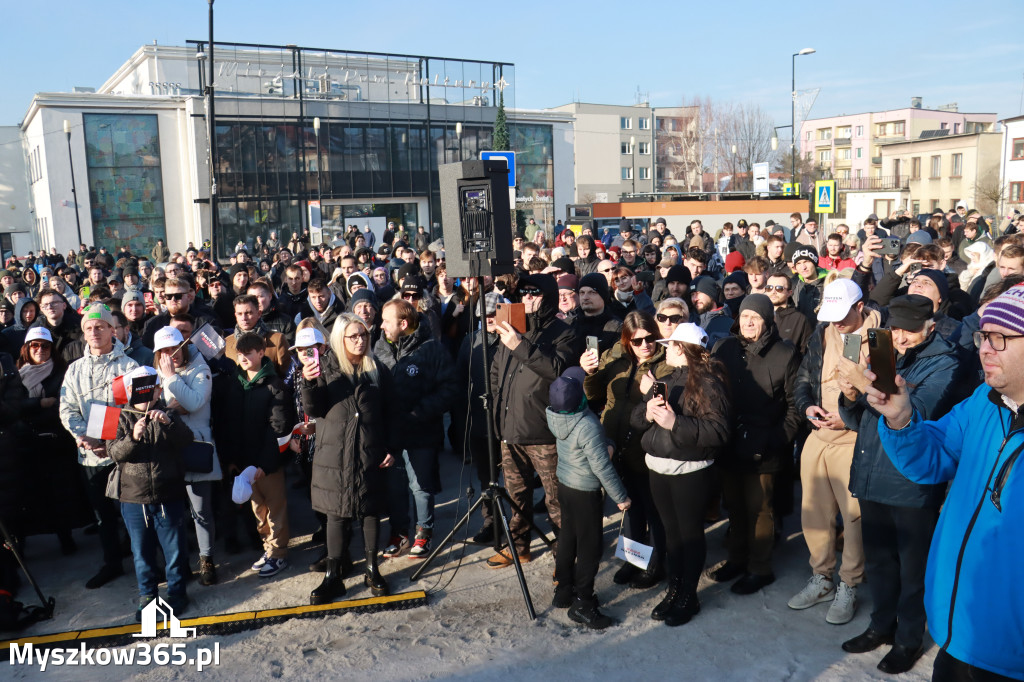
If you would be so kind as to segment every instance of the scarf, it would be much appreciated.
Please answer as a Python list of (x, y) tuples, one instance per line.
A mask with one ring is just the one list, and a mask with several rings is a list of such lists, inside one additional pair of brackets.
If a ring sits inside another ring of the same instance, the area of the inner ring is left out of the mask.
[(53, 369), (53, 360), (51, 359), (44, 363), (36, 365), (31, 364), (27, 364), (20, 368), (19, 372), (23, 384), (27, 390), (30, 398), (43, 398), (43, 392), (42, 382), (50, 375)]

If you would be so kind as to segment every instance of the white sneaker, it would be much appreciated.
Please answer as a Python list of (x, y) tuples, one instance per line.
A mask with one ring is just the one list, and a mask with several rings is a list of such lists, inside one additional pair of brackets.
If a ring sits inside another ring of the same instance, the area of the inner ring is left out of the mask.
[(833, 581), (825, 576), (820, 574), (814, 574), (808, 581), (804, 588), (792, 598), (788, 601), (788, 606), (793, 609), (800, 610), (828, 601), (832, 598), (835, 588)]
[(857, 589), (856, 586), (851, 586), (841, 581), (836, 591), (834, 600), (827, 613), (826, 620), (829, 624), (839, 625), (847, 623), (851, 621), (855, 614), (857, 605), (856, 594)]

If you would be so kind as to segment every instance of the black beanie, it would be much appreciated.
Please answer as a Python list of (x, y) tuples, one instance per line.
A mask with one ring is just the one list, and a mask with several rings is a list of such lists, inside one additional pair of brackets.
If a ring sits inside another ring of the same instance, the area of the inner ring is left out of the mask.
[(248, 272), (248, 268), (246, 264), (236, 263), (229, 268), (229, 279), (233, 282), (235, 275), (240, 272)]
[(420, 273), (419, 260), (415, 260), (411, 262), (406, 263), (399, 268), (397, 277), (397, 281), (400, 281), (406, 277), (412, 275), (419, 275)]
[(689, 269), (684, 265), (679, 264), (671, 266), (665, 278), (666, 283), (671, 282), (680, 282), (688, 285), (691, 284), (692, 279), (692, 275)]
[(739, 308), (740, 314), (745, 310), (751, 310), (759, 315), (764, 321), (767, 324), (774, 322), (774, 305), (768, 296), (764, 294), (755, 293), (745, 296)]
[(607, 280), (603, 274), (594, 272), (586, 275), (579, 281), (579, 291), (584, 287), (590, 287), (599, 293), (603, 299), (607, 301), (609, 296), (609, 286)]
[(703, 293), (710, 297), (717, 306), (721, 297), (721, 288), (717, 282), (711, 276), (701, 276), (691, 281), (691, 290)]

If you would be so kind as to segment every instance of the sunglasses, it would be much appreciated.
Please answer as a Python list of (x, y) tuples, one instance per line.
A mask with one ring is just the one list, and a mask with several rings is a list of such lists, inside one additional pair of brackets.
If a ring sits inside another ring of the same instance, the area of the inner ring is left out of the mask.
[(654, 337), (651, 335), (640, 337), (635, 337), (630, 339), (631, 346), (638, 347), (644, 344), (653, 344), (655, 341)]
[(784, 285), (766, 285), (764, 290), (772, 290), (778, 292), (784, 292), (789, 290), (789, 287)]
[(46, 342), (38, 341), (33, 341), (29, 343), (29, 348), (33, 350), (48, 349), (50, 348), (50, 343)]
[(535, 288), (524, 288), (519, 290), (521, 295), (521, 296), (538, 297), (542, 296), (542, 290)]
[(684, 319), (684, 315), (680, 314), (676, 314), (668, 315), (659, 313), (655, 316), (657, 321), (663, 323), (680, 324)]
[(403, 293), (402, 296), (403, 299), (408, 300), (417, 299), (422, 297), (419, 293)]
[(181, 300), (188, 294), (184, 293), (166, 293), (165, 291), (164, 296), (165, 300), (177, 301)]

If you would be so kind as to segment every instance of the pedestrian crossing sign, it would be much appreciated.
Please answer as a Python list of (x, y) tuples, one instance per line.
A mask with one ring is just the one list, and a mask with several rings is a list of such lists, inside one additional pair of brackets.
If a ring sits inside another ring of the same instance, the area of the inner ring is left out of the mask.
[(818, 213), (830, 214), (835, 212), (835, 181), (830, 180), (826, 181), (817, 181), (815, 184), (815, 212)]

